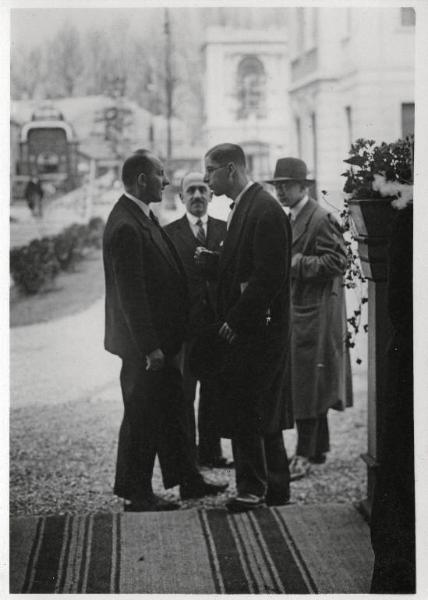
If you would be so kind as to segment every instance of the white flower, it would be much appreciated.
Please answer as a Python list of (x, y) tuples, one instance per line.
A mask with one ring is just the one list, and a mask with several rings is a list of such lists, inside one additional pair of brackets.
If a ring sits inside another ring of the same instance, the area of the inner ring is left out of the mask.
[(408, 203), (413, 200), (413, 186), (409, 184), (403, 184), (396, 181), (387, 181), (383, 175), (375, 174), (372, 189), (379, 192), (383, 197), (397, 196), (391, 203), (394, 208), (400, 210), (406, 207)]

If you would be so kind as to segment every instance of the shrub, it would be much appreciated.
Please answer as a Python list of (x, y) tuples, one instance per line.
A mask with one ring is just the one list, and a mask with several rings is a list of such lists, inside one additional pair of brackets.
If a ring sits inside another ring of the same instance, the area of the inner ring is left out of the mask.
[(88, 246), (87, 242), (88, 232), (87, 226), (78, 224), (73, 224), (56, 236), (55, 243), (55, 250), (56, 256), (62, 269), (67, 271), (74, 270), (76, 263), (83, 259), (85, 255), (85, 250)]
[(34, 294), (50, 286), (60, 270), (60, 266), (55, 254), (53, 237), (45, 237), (39, 240), (33, 240), (29, 245), (12, 249), (10, 255), (10, 268), (11, 274), (17, 286), (26, 294)]
[(14, 281), (20, 290), (27, 294), (33, 294), (50, 285), (60, 270), (69, 271), (73, 270), (77, 262), (83, 259), (91, 248), (101, 248), (104, 225), (104, 220), (98, 216), (89, 221), (88, 225), (76, 224), (70, 225), (57, 235), (31, 241), (28, 245), (17, 248), (13, 248), (10, 252), (10, 271)]
[(87, 241), (89, 245), (99, 249), (102, 247), (102, 243), (103, 235), (105, 224), (101, 217), (94, 217), (89, 221), (88, 226), (88, 232)]

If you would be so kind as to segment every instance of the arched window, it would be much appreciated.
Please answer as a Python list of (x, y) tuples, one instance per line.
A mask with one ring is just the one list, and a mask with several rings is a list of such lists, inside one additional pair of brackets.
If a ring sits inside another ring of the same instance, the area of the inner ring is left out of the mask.
[(238, 90), (237, 94), (238, 100), (238, 119), (244, 119), (253, 114), (256, 118), (263, 118), (265, 115), (265, 89), (266, 77), (263, 64), (256, 56), (245, 56), (239, 64), (237, 75), (237, 84)]

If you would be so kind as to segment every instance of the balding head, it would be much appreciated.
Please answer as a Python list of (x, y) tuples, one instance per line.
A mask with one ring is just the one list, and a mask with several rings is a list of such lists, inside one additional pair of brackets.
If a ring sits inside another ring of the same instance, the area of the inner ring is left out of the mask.
[(211, 199), (212, 194), (208, 186), (204, 181), (204, 177), (202, 173), (196, 172), (189, 172), (182, 179), (180, 196), (184, 205), (185, 205), (187, 212), (199, 218), (205, 215), (208, 207), (208, 203)]
[(202, 173), (198, 172), (190, 172), (186, 174), (185, 174), (182, 180), (181, 185), (181, 192), (184, 192), (190, 186), (194, 184), (196, 185), (203, 184), (204, 175)]
[(170, 183), (165, 174), (163, 165), (159, 158), (147, 150), (139, 149), (126, 159), (122, 168), (122, 180), (126, 191), (130, 193), (147, 204), (154, 202), (161, 202), (163, 188)]

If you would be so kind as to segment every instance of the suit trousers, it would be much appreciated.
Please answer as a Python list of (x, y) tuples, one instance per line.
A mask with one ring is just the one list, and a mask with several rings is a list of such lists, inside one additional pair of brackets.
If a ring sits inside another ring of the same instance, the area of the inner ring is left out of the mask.
[(151, 484), (155, 457), (158, 456), (165, 489), (183, 482), (200, 479), (192, 451), (192, 446), (187, 432), (185, 403), (182, 388), (181, 372), (169, 363), (159, 371), (147, 371), (141, 359), (132, 358), (123, 359), (120, 377), (124, 406), (124, 417), (120, 428), (114, 493), (122, 498), (143, 497), (152, 491)]
[(232, 448), (235, 465), (237, 490), (238, 494), (253, 494), (259, 497), (264, 497), (268, 500), (282, 502), (288, 501), (290, 476), (287, 456), (284, 444), (282, 431), (272, 434), (265, 435), (243, 431), (234, 434), (232, 438)]
[[(215, 379), (205, 379), (200, 381), (199, 402), (197, 425), (198, 425), (198, 458), (201, 464), (207, 464), (212, 462), (222, 456), (221, 441), (220, 437), (217, 431), (216, 407), (217, 385)], [(186, 404), (186, 409), (189, 434), (196, 450), (196, 433), (195, 412), (194, 405), (197, 381), (190, 371), (188, 364), (188, 346), (186, 343), (184, 352), (183, 379), (183, 385)]]
[(296, 419), (296, 425), (298, 437), (296, 451), (296, 455), (310, 458), (321, 455), (329, 451), (329, 431), (328, 426), (327, 413), (326, 413), (316, 418), (302, 419)]

